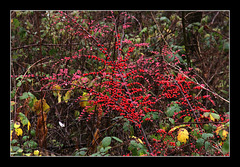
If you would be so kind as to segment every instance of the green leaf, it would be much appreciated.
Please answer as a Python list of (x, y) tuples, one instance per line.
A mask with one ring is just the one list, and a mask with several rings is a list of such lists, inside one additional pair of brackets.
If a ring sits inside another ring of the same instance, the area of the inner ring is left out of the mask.
[(198, 149), (203, 146), (204, 142), (204, 139), (203, 138), (199, 138), (196, 142), (196, 148), (198, 148)]
[(24, 92), (22, 96), (19, 97), (20, 100), (25, 99), (27, 99), (29, 96), (27, 92)]
[(169, 117), (169, 121), (174, 125), (175, 123), (174, 119), (170, 118)]
[(192, 117), (188, 116), (187, 116), (185, 117), (184, 118), (184, 122), (189, 122), (190, 121)]
[(210, 142), (206, 141), (205, 144), (205, 148), (206, 152), (207, 150), (210, 146), (211, 145)]
[(176, 143), (176, 147), (177, 145), (179, 147), (181, 144), (180, 140), (179, 142), (178, 140)]
[(35, 98), (35, 97), (31, 92), (27, 92), (28, 94), (31, 98)]
[(214, 136), (213, 134), (209, 133), (203, 133), (202, 136), (202, 138), (206, 140), (208, 138), (210, 138)]
[(140, 37), (143, 35), (141, 34), (147, 31), (147, 27), (144, 27), (139, 34)]
[(198, 30), (199, 33), (202, 33), (203, 31), (204, 26), (201, 26)]
[(208, 124), (204, 124), (203, 127), (205, 130), (207, 132), (211, 130), (211, 125)]
[(164, 21), (168, 23), (172, 23), (171, 22), (167, 17), (164, 16), (160, 18), (160, 21)]
[(218, 120), (220, 119), (220, 116), (218, 114), (214, 113), (209, 113), (213, 116), (212, 117)]
[(229, 42), (225, 42), (223, 48), (225, 52), (229, 51)]
[(166, 113), (168, 117), (173, 117), (171, 116), (175, 115), (173, 114), (178, 112), (182, 110), (181, 109), (178, 105), (179, 104), (174, 103), (173, 105), (167, 108), (167, 112)]
[(108, 147), (101, 147), (99, 151), (102, 153), (107, 153), (107, 151), (113, 147), (110, 146), (106, 146)]
[(122, 140), (114, 136), (112, 136), (112, 138), (121, 143), (124, 142)]
[(30, 133), (34, 138), (36, 135), (36, 131), (34, 129), (30, 131)]
[(105, 147), (109, 146), (111, 143), (111, 137), (105, 137), (102, 141), (102, 146)]
[(226, 140), (223, 145), (222, 148), (224, 154), (228, 153), (229, 151), (229, 140)]
[(27, 125), (29, 121), (28, 119), (23, 113), (19, 112), (19, 115), (18, 115), (20, 119), (22, 124), (23, 124), (23, 126)]

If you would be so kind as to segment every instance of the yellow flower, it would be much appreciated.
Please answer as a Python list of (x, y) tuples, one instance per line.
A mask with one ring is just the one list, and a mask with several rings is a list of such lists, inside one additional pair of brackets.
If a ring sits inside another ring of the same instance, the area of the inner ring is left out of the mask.
[(184, 128), (180, 128), (178, 132), (177, 140), (181, 142), (186, 143), (187, 139), (189, 139), (189, 135), (188, 131)]
[(21, 128), (16, 128), (15, 131), (17, 136), (22, 136), (23, 132)]

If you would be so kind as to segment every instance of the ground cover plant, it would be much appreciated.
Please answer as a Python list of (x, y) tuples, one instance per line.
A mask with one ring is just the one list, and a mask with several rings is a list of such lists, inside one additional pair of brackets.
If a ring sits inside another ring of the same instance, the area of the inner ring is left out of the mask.
[(11, 121), (10, 128), (11, 156), (229, 156), (230, 129), (229, 116), (229, 11), (101, 11), (11, 11)]

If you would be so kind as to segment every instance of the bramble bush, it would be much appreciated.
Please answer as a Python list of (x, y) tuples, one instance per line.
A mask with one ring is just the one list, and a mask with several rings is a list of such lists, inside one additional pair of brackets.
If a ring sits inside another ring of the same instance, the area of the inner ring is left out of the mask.
[[(11, 95), (11, 115), (13, 119), (11, 126), (11, 155), (39, 155), (38, 148), (41, 155), (53, 155), (94, 156), (210, 156), (229, 155), (229, 112), (219, 112), (215, 110), (215, 100), (216, 94), (205, 84), (198, 82), (194, 68), (188, 67), (186, 58), (181, 48), (171, 46), (165, 41), (160, 50), (153, 50), (151, 38), (144, 40), (148, 28), (133, 30), (140, 21), (130, 13), (126, 12), (109, 11), (101, 14), (99, 20), (93, 20), (92, 15), (87, 16), (82, 12), (51, 11), (46, 13), (47, 17), (42, 18), (42, 26), (51, 25), (40, 35), (40, 31), (36, 33), (41, 36), (39, 43), (40, 48), (36, 50), (43, 56), (37, 61), (42, 63), (40, 67), (35, 64), (28, 66), (24, 75), (12, 75), (12, 80), (14, 84)], [(45, 44), (50, 38), (53, 43), (53, 48), (49, 49), (50, 45)], [(20, 24), (16, 18), (13, 22), (15, 26)], [(138, 32), (130, 37), (130, 32)], [(17, 55), (15, 59), (24, 57)], [(22, 128), (19, 133), (19, 129), (20, 122)], [(33, 73), (35, 65), (37, 72)], [(41, 25), (36, 25), (38, 30)], [(33, 57), (30, 62), (35, 62)], [(161, 38), (164, 36), (159, 32)], [(42, 64), (43, 60), (48, 62)], [(26, 146), (27, 141), (30, 145)]]

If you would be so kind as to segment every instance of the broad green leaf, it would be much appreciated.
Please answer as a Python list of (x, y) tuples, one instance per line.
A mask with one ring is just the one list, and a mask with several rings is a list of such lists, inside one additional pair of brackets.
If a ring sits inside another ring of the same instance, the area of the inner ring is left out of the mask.
[(205, 144), (205, 148), (206, 152), (207, 150), (210, 146), (211, 145), (209, 141), (206, 141)]
[(209, 133), (203, 133), (202, 136), (202, 138), (206, 140), (208, 138), (210, 138), (214, 136), (213, 134)]
[(23, 124), (23, 126), (27, 125), (29, 121), (28, 119), (23, 113), (19, 112), (19, 115), (18, 115), (20, 119), (22, 124)]
[(204, 26), (201, 26), (198, 30), (199, 33), (202, 33), (204, 28)]
[(214, 121), (216, 120), (214, 119), (219, 120), (220, 118), (220, 116), (218, 114), (214, 113), (210, 113), (209, 115), (211, 120)]
[(181, 111), (181, 109), (178, 104), (174, 103), (174, 104), (167, 108), (167, 112), (166, 113), (168, 117), (173, 117), (171, 116), (175, 115), (173, 114), (178, 112)]
[(198, 148), (198, 149), (203, 146), (204, 142), (204, 139), (203, 138), (199, 138), (196, 142), (196, 148)]
[(226, 140), (223, 145), (222, 148), (224, 154), (228, 153), (229, 151), (229, 140)]
[(109, 146), (111, 143), (111, 137), (105, 137), (102, 141), (102, 146), (105, 147)]

